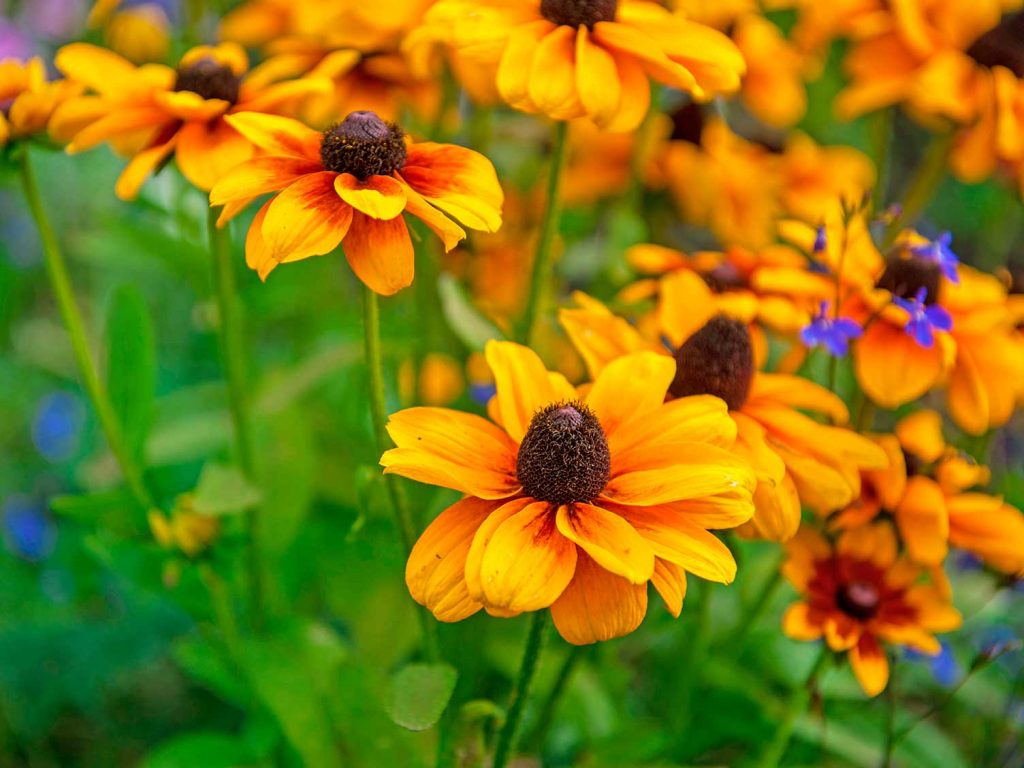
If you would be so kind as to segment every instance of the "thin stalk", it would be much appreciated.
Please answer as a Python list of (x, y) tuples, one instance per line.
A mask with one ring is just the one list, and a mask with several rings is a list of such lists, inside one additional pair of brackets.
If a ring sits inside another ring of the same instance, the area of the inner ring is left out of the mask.
[[(229, 403), (239, 464), (248, 480), (255, 478), (255, 459), (250, 418), (247, 364), (242, 315), (232, 260), (232, 249), (229, 229), (216, 226), (221, 207), (209, 207), (207, 223), (219, 320), (218, 328), (221, 353), (228, 387)], [(261, 519), (259, 507), (252, 507), (247, 514), (247, 554), (251, 605), (254, 622), (258, 627), (262, 620), (264, 591), (262, 565), (260, 561)]]
[(569, 650), (558, 673), (556, 680), (540, 710), (536, 725), (531, 742), (538, 747), (542, 747), (549, 726), (553, 720), (558, 705), (572, 675), (584, 652), (584, 647), (573, 645)]
[(128, 447), (123, 432), (91, 354), (80, 309), (74, 294), (66, 264), (39, 193), (39, 188), (31, 165), (29, 147), (22, 147), (20, 173), (24, 195), (40, 236), (47, 274), (63, 321), (69, 336), (82, 384), (93, 407), (109, 446), (119, 465), (126, 484), (137, 502), (143, 509), (148, 510), (155, 506), (152, 496), (144, 483), (142, 471)]
[(736, 628), (732, 641), (735, 646), (740, 647), (765, 614), (770, 606), (772, 601), (782, 584), (781, 561), (772, 570), (771, 576), (765, 580), (760, 591), (750, 604), (740, 625)]
[(524, 343), (529, 344), (534, 340), (540, 313), (553, 272), (553, 247), (561, 216), (562, 203), (561, 196), (562, 177), (566, 162), (567, 151), (568, 122), (560, 121), (555, 124), (554, 135), (547, 188), (547, 205), (542, 222), (535, 253), (527, 302), (521, 325), (520, 338)]
[(827, 646), (823, 646), (804, 683), (793, 690), (788, 697), (784, 712), (772, 739), (756, 764), (757, 768), (774, 768), (780, 764), (791, 739), (798, 719), (806, 710), (810, 702), (812, 688), (830, 654)]
[(882, 764), (883, 768), (890, 768), (892, 764), (893, 753), (897, 744), (895, 725), (897, 703), (896, 680), (896, 658), (890, 658), (890, 677), (886, 691), (887, 697), (887, 703), (885, 727), (885, 740)]
[[(381, 346), (379, 298), (369, 287), (363, 286), (364, 332), (366, 363), (369, 374), (371, 416), (375, 446), (378, 457), (393, 446), (386, 429), (387, 417)], [(411, 516), (395, 475), (385, 474), (385, 483), (404, 555), (407, 559), (413, 546), (414, 532)], [(416, 613), (420, 624), (425, 656), (430, 659), (439, 658), (439, 647), (435, 625), (423, 609), (417, 609)]]
[(498, 736), (492, 768), (505, 768), (515, 749), (520, 724), (531, 684), (537, 668), (544, 639), (546, 623), (546, 612), (537, 611), (531, 614), (527, 640), (507, 719)]
[(900, 743), (919, 725), (929, 719), (950, 704), (968, 682), (973, 678), (974, 674), (986, 665), (974, 665), (968, 671), (957, 683), (953, 688), (949, 690), (943, 698), (931, 706), (928, 710), (900, 729), (894, 731), (889, 740), (892, 750)]
[(900, 211), (887, 228), (882, 245), (886, 248), (892, 244), (899, 233), (905, 226), (913, 224), (932, 199), (937, 188), (946, 174), (949, 155), (953, 145), (954, 133), (950, 132), (933, 138), (925, 154), (902, 199)]
[(876, 183), (872, 193), (872, 205), (875, 215), (880, 213), (886, 201), (889, 177), (891, 152), (894, 108), (885, 108), (872, 115), (868, 122), (869, 139), (876, 168)]

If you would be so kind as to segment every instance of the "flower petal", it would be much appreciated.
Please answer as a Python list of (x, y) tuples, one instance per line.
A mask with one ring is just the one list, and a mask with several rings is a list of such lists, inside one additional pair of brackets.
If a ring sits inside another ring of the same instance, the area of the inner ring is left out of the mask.
[(948, 551), (949, 519), (943, 492), (934, 480), (920, 476), (908, 477), (904, 495), (894, 513), (901, 537), (912, 559), (917, 562), (928, 565), (937, 565), (943, 561)]
[(494, 232), (501, 226), (501, 211), (504, 195), (495, 170), (490, 161), (479, 153), (461, 146), (426, 142), (412, 144), (408, 147), (406, 162), (401, 171), (401, 178), (430, 204), (453, 217), (467, 227), (478, 230)]
[(791, 605), (787, 608), (782, 620), (782, 629), (785, 635), (795, 640), (808, 641), (818, 640), (822, 637), (823, 631), (821, 624), (812, 620), (812, 614), (808, 603), (799, 602)]
[(558, 400), (558, 394), (542, 361), (532, 350), (511, 342), (489, 341), (485, 348), (486, 360), (495, 378), (497, 413), (501, 424), (515, 442), (521, 442), (535, 414), (544, 407)]
[(873, 697), (882, 692), (888, 683), (889, 673), (888, 661), (884, 652), (874, 637), (865, 633), (849, 652), (849, 657), (854, 674), (866, 694)]
[(343, 245), (346, 258), (353, 271), (365, 285), (380, 295), (392, 295), (411, 284), (414, 276), (414, 252), (406, 221), (400, 216), (386, 221), (372, 218), (355, 210), (352, 220), (351, 227), (344, 239)]
[(259, 196), (285, 188), (304, 175), (322, 172), (322, 168), (318, 163), (302, 158), (278, 156), (260, 156), (238, 165), (218, 181), (210, 192), (210, 205), (222, 205), (239, 202), (247, 203)]
[(122, 172), (117, 181), (115, 188), (115, 193), (119, 199), (127, 201), (135, 200), (139, 190), (151, 173), (155, 171), (174, 150), (178, 139), (178, 134), (174, 133), (167, 141), (148, 148), (135, 155)]
[(621, 98), (621, 88), (618, 71), (614, 57), (605, 49), (591, 41), (589, 30), (586, 26), (579, 26), (576, 38), (576, 65), (575, 72), (578, 95), (589, 117), (600, 127), (606, 127), (618, 113)]
[(621, 508), (623, 515), (649, 545), (656, 556), (673, 563), (701, 578), (727, 584), (732, 582), (736, 573), (736, 563), (729, 548), (712, 534), (696, 525), (677, 512), (666, 506)]
[(557, 526), (562, 535), (574, 542), (602, 567), (637, 584), (643, 583), (650, 579), (654, 568), (654, 555), (651, 548), (622, 516), (595, 505), (578, 503), (571, 505), (558, 507)]
[(538, 44), (531, 63), (528, 89), (530, 100), (538, 110), (558, 120), (565, 120), (583, 116), (583, 107), (576, 91), (575, 60), (577, 28), (561, 25), (545, 36)]
[(254, 150), (252, 144), (226, 122), (218, 119), (208, 123), (187, 123), (181, 128), (176, 152), (178, 167), (190, 182), (200, 189), (208, 191), (231, 170), (252, 157)]
[(675, 375), (676, 367), (673, 358), (652, 352), (643, 351), (619, 358), (605, 367), (598, 376), (586, 398), (586, 402), (598, 417), (606, 436), (611, 436), (622, 425), (634, 419), (640, 419), (651, 414), (664, 403), (666, 392)]
[(651, 578), (651, 582), (665, 603), (667, 608), (673, 617), (677, 618), (681, 613), (687, 589), (686, 574), (684, 570), (678, 566), (662, 559), (658, 558)]
[(225, 116), (225, 120), (252, 143), (270, 155), (280, 155), (300, 158), (320, 163), (320, 146), (323, 135), (299, 121), (287, 117), (251, 112), (239, 112)]
[(574, 578), (551, 608), (551, 615), (560, 634), (567, 642), (576, 645), (583, 645), (623, 636), (635, 630), (642, 623), (647, 607), (647, 585), (636, 585), (604, 569), (584, 553), (579, 554)]

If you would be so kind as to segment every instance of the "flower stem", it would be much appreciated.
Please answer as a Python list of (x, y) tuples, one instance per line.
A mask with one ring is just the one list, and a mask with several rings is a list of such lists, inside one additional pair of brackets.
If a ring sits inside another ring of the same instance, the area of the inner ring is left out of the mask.
[(895, 729), (895, 721), (897, 705), (896, 678), (896, 658), (889, 658), (889, 664), (891, 672), (886, 692), (887, 702), (885, 729), (885, 739), (882, 768), (890, 768), (894, 751), (897, 744)]
[(537, 611), (531, 614), (529, 631), (521, 665), (507, 718), (503, 727), (498, 736), (492, 768), (506, 768), (515, 746), (526, 700), (528, 696), (531, 683), (536, 671), (544, 639), (546, 623), (546, 612)]
[(75, 359), (84, 388), (96, 412), (101, 428), (118, 463), (128, 488), (139, 505), (146, 511), (154, 507), (153, 498), (144, 482), (142, 471), (128, 447), (122, 429), (92, 357), (85, 331), (83, 319), (72, 288), (68, 271), (55, 234), (47, 216), (31, 164), (28, 146), (21, 151), (20, 174), (25, 198), (38, 230), (43, 250), (47, 274), (65, 326), (69, 335)]
[[(209, 207), (207, 225), (213, 268), (213, 275), (219, 318), (219, 338), (229, 397), (229, 403), (239, 463), (247, 479), (253, 480), (255, 475), (255, 463), (249, 409), (247, 362), (244, 342), (243, 323), (232, 260), (230, 233), (228, 227), (220, 228), (216, 224), (221, 211), (221, 207)], [(259, 507), (252, 507), (247, 514), (248, 534), (247, 538), (250, 597), (254, 623), (258, 626), (262, 622), (263, 602), (263, 576), (260, 554), (261, 524)]]
[(773, 568), (771, 574), (763, 583), (761, 589), (749, 605), (744, 618), (735, 631), (732, 640), (735, 647), (741, 647), (750, 633), (765, 614), (782, 583), (781, 564), (781, 557)]
[(812, 688), (825, 663), (829, 656), (828, 646), (823, 646), (804, 683), (792, 690), (786, 702), (785, 709), (772, 740), (762, 754), (757, 763), (758, 768), (774, 768), (780, 764), (790, 741), (798, 719), (807, 708), (810, 702)]
[[(366, 364), (369, 372), (370, 406), (375, 446), (378, 457), (393, 445), (386, 429), (387, 418), (381, 345), (379, 300), (377, 294), (363, 285), (364, 333)], [(414, 532), (410, 513), (395, 475), (385, 474), (385, 483), (404, 555), (407, 559), (413, 546)], [(435, 625), (421, 608), (416, 610), (420, 624), (425, 656), (429, 659), (439, 658), (439, 645)]]
[(557, 707), (577, 665), (586, 649), (582, 646), (571, 645), (558, 674), (556, 680), (543, 704), (530, 740), (538, 749), (543, 746), (548, 726), (552, 723)]
[(887, 227), (883, 241), (883, 248), (892, 245), (900, 231), (906, 226), (913, 224), (932, 199), (947, 170), (947, 163), (955, 135), (953, 131), (934, 137), (908, 187), (901, 204), (901, 211)]
[(555, 124), (554, 137), (550, 160), (550, 167), (547, 188), (547, 204), (536, 247), (526, 308), (523, 317), (520, 332), (520, 340), (526, 344), (532, 343), (536, 333), (540, 312), (550, 282), (553, 269), (552, 251), (560, 220), (562, 204), (561, 195), (562, 177), (566, 162), (567, 151), (568, 122), (560, 121)]

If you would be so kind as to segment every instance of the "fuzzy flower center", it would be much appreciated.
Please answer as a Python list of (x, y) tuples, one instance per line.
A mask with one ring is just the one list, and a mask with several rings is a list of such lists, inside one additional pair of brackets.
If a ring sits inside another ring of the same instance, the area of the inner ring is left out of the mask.
[(838, 588), (835, 597), (837, 606), (841, 611), (854, 618), (863, 621), (870, 619), (876, 615), (880, 604), (880, 595), (878, 590), (873, 584), (863, 581), (855, 581), (842, 585)]
[(541, 0), (540, 11), (543, 17), (555, 24), (576, 27), (586, 26), (592, 29), (598, 22), (615, 20), (617, 10), (618, 0)]
[(174, 91), (187, 91), (195, 93), (205, 99), (220, 99), (233, 104), (238, 100), (241, 80), (230, 68), (210, 58), (204, 58), (189, 64), (178, 68)]
[(677, 368), (675, 377), (669, 389), (670, 394), (675, 397), (703, 394), (714, 395), (724, 400), (730, 410), (738, 410), (747, 399), (754, 374), (753, 350), (748, 329), (743, 322), (720, 315), (713, 318), (689, 338), (675, 353)]
[(396, 124), (387, 122), (371, 111), (358, 111), (350, 114), (342, 121), (324, 132), (321, 146), (321, 160), (325, 169), (338, 173), (349, 173), (362, 181), (373, 175), (388, 176), (404, 167), (407, 155), (403, 132)]
[(977, 39), (967, 50), (967, 54), (980, 65), (989, 68), (1000, 66), (1006, 67), (1019, 78), (1024, 77), (1024, 24), (1024, 13), (1019, 12), (1004, 17), (1000, 23)]
[(923, 287), (926, 291), (924, 302), (930, 306), (937, 301), (941, 277), (941, 269), (938, 264), (916, 256), (905, 258), (895, 251), (887, 258), (885, 270), (877, 282), (876, 287), (890, 291), (893, 295), (903, 299), (913, 299)]
[(516, 464), (516, 473), (526, 495), (556, 505), (594, 501), (607, 485), (610, 475), (610, 456), (606, 436), (596, 416), (587, 406), (578, 401), (549, 405), (535, 414), (520, 447)]

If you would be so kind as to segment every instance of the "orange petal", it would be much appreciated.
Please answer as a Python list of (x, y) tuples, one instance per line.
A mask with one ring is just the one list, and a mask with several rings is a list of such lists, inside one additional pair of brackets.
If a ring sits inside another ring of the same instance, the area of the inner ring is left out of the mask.
[(621, 426), (634, 419), (641, 419), (657, 410), (664, 402), (667, 390), (675, 375), (675, 361), (668, 356), (646, 351), (635, 353), (615, 360), (605, 367), (597, 378), (586, 398), (586, 402), (598, 417), (606, 436), (611, 436)]
[(942, 419), (938, 412), (928, 409), (921, 409), (901, 419), (896, 425), (894, 431), (903, 448), (928, 463), (936, 461), (945, 453), (946, 445), (942, 432)]
[(501, 211), (504, 195), (494, 167), (486, 157), (472, 150), (460, 146), (427, 142), (408, 146), (406, 162), (401, 172), (401, 178), (430, 204), (453, 217), (469, 228), (493, 232), (501, 226)]
[(757, 373), (752, 384), (748, 401), (760, 399), (797, 408), (820, 412), (829, 416), (835, 424), (845, 424), (849, 419), (849, 413), (843, 400), (823, 387), (803, 378), (792, 375)]
[(889, 673), (888, 661), (883, 650), (873, 636), (864, 634), (853, 648), (849, 652), (849, 657), (854, 674), (866, 694), (873, 697), (882, 692), (888, 683)]
[(573, 577), (577, 560), (577, 547), (561, 534), (556, 526), (554, 512), (548, 502), (534, 502), (508, 517), (495, 528), (487, 543), (480, 561), (480, 577), (486, 604), (515, 612), (536, 610), (548, 607), (560, 596)]
[(479, 527), (494, 508), (494, 504), (471, 498), (466, 498), (445, 509), (426, 529), (417, 541), (410, 554), (405, 573), (406, 582), (413, 599), (430, 610), (441, 621), (459, 621), (473, 614), (481, 607), (481, 603), (470, 596), (465, 583), (465, 563), (472, 540)]
[(353, 215), (351, 228), (344, 240), (344, 251), (350, 267), (364, 284), (380, 295), (392, 295), (412, 283), (414, 275), (414, 252), (407, 225), (401, 216), (385, 221), (371, 218), (357, 211)]
[(584, 553), (579, 554), (574, 578), (551, 608), (553, 621), (561, 636), (570, 644), (581, 645), (612, 639), (628, 634), (637, 628), (643, 620), (647, 606), (647, 585), (636, 585), (604, 569)]
[(813, 641), (822, 638), (823, 630), (820, 622), (812, 621), (812, 615), (808, 603), (799, 602), (791, 605), (787, 608), (782, 620), (782, 629), (784, 634), (792, 639), (804, 641)]
[(285, 188), (302, 176), (323, 171), (319, 164), (302, 158), (277, 156), (259, 156), (241, 164), (228, 173), (216, 183), (210, 193), (210, 205), (223, 205), (236, 202), (248, 202), (264, 194)]
[(722, 583), (732, 583), (736, 573), (736, 563), (729, 549), (712, 534), (696, 525), (667, 506), (621, 508), (623, 515), (649, 545), (657, 557), (673, 563), (701, 578)]
[(576, 87), (579, 97), (589, 117), (600, 127), (605, 127), (616, 117), (621, 99), (620, 81), (615, 59), (608, 51), (591, 41), (587, 26), (579, 26), (576, 41)]
[(180, 129), (176, 157), (179, 168), (189, 181), (201, 190), (208, 191), (230, 171), (253, 156), (254, 150), (250, 142), (223, 120), (215, 120), (208, 123), (187, 123)]
[(538, 110), (558, 120), (567, 120), (583, 115), (583, 108), (576, 90), (576, 68), (575, 59), (577, 28), (568, 26), (559, 26), (541, 39), (532, 58), (528, 88), (530, 100)]
[(900, 328), (879, 319), (869, 327), (854, 346), (855, 369), (858, 381), (866, 394), (875, 402), (884, 408), (894, 408), (918, 398), (936, 384), (943, 370), (942, 345), (937, 342), (930, 350), (920, 346)]
[(677, 619), (681, 612), (687, 589), (686, 575), (683, 569), (674, 564), (658, 558), (655, 564), (655, 569), (650, 581), (661, 597), (670, 613)]
[(535, 414), (544, 407), (558, 401), (559, 396), (542, 361), (532, 350), (511, 342), (489, 341), (485, 348), (486, 360), (495, 378), (497, 412), (502, 425), (515, 442), (521, 442)]
[(604, 128), (610, 132), (630, 132), (639, 127), (646, 116), (650, 107), (650, 84), (642, 66), (630, 56), (611, 51), (615, 61), (620, 87), (620, 102), (617, 113)]
[(329, 253), (336, 248), (349, 229), (353, 216), (352, 208), (338, 198), (333, 185), (335, 174), (327, 172), (305, 175), (289, 186), (270, 201), (261, 229), (262, 245), (266, 252), (259, 274), (264, 280), (267, 273), (277, 264), (287, 260), (296, 260)]
[(649, 36), (632, 27), (613, 22), (598, 22), (594, 27), (593, 39), (600, 45), (609, 47), (626, 56), (631, 56), (639, 60), (652, 78), (667, 85), (692, 93), (700, 91), (695, 78), (686, 68), (668, 58), (657, 43)]
[(651, 446), (664, 446), (682, 443), (706, 443), (718, 447), (731, 447), (737, 435), (737, 422), (732, 419), (724, 402), (715, 396), (698, 395), (673, 400), (658, 407), (656, 418), (632, 420), (618, 427), (608, 440), (610, 453), (614, 457), (617, 468), (642, 468), (642, 457), (648, 455)]
[(502, 499), (513, 495), (521, 489), (515, 475), (516, 446), (502, 430), (479, 416), (442, 408), (417, 407), (403, 410), (392, 415), (387, 425), (388, 432), (397, 447), (385, 452), (381, 459), (385, 472), (398, 474), (421, 482), (450, 488), (484, 499)]
[(406, 198), (406, 212), (420, 219), (442, 239), (446, 253), (453, 248), (466, 237), (466, 232), (446, 215), (430, 204), (418, 193), (402, 181)]
[(594, 505), (579, 503), (558, 508), (557, 526), (562, 535), (574, 542), (602, 567), (637, 584), (644, 583), (651, 578), (654, 567), (654, 556), (651, 548), (637, 532), (632, 525), (619, 515)]
[(612, 477), (602, 496), (619, 504), (648, 506), (721, 494), (739, 498), (749, 504), (756, 484), (756, 476), (746, 464), (734, 456), (712, 446), (694, 443), (677, 445), (670, 449), (659, 446), (655, 455), (647, 455), (645, 461), (638, 461), (638, 465), (646, 464), (651, 468), (625, 472)]
[(545, 19), (515, 27), (509, 36), (500, 60), (496, 76), (496, 83), (499, 92), (506, 102), (515, 108), (531, 112), (536, 110), (529, 96), (530, 77), (532, 70), (532, 64), (540, 41), (556, 27)]
[(395, 178), (384, 176), (371, 176), (362, 182), (350, 173), (340, 173), (335, 180), (335, 189), (340, 197), (358, 211), (378, 220), (390, 220), (401, 214), (406, 205), (406, 197), (405, 188)]
[[(86, 43), (72, 43), (62, 47), (55, 56), (55, 65), (67, 78), (84, 84), (97, 93), (116, 95), (131, 91), (136, 82), (137, 68), (125, 59), (110, 50)], [(168, 87), (172, 86), (174, 79), (174, 71), (164, 67)]]
[(167, 91), (153, 94), (153, 102), (158, 106), (169, 116), (185, 122), (195, 122), (200, 123), (213, 120), (223, 115), (231, 106), (230, 102), (222, 99), (207, 99), (192, 91)]
[(134, 156), (122, 172), (115, 186), (115, 193), (120, 200), (130, 201), (135, 199), (142, 185), (150, 174), (154, 172), (173, 151), (177, 142), (178, 134), (174, 134), (168, 141), (146, 149)]
[(287, 117), (251, 112), (240, 112), (224, 116), (225, 120), (248, 140), (268, 154), (296, 157), (320, 163), (320, 146), (323, 135), (298, 121)]
[(949, 521), (944, 495), (937, 483), (929, 478), (914, 475), (908, 479), (904, 496), (895, 511), (895, 517), (902, 538), (912, 559), (922, 564), (937, 565), (943, 561), (948, 551)]
[(661, 280), (658, 313), (659, 326), (674, 348), (678, 348), (695, 332), (705, 325), (718, 311), (715, 299), (706, 283), (697, 273), (689, 270), (678, 270), (671, 273)]
[(73, 154), (89, 149), (105, 141), (128, 134), (139, 133), (171, 122), (163, 112), (149, 107), (130, 107), (112, 112), (91, 123), (76, 134), (66, 148), (68, 153)]

